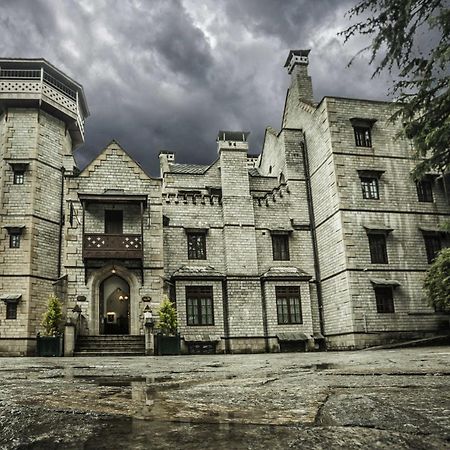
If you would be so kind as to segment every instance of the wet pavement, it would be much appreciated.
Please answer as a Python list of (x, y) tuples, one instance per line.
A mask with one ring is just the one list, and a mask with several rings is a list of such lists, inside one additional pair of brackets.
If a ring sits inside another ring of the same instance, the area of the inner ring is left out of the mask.
[(445, 449), (450, 447), (450, 346), (438, 347), (350, 352), (307, 353), (114, 358), (0, 358), (0, 449), (6, 449), (237, 449)]

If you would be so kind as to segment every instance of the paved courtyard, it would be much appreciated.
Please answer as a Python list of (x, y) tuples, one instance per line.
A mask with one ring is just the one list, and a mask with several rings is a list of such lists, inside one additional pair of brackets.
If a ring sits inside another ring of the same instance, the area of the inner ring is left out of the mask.
[(9, 449), (242, 449), (368, 449), (450, 449), (450, 346), (424, 348), (347, 352), (117, 358), (0, 358), (0, 448)]

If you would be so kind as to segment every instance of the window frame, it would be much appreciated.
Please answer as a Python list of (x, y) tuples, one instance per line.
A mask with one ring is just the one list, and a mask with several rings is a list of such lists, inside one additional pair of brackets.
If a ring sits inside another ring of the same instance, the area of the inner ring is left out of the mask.
[(9, 236), (9, 248), (11, 248), (15, 249), (20, 248), (21, 240), (21, 233), (14, 232), (11, 232)]
[(12, 302), (8, 301), (7, 303), (6, 301), (6, 311), (5, 320), (17, 320), (17, 314), (18, 306), (17, 302)]
[(25, 170), (13, 170), (13, 184), (16, 185), (23, 185), (25, 180)]
[(427, 179), (423, 179), (416, 182), (416, 186), (418, 201), (422, 203), (433, 203), (434, 201), (433, 190), (433, 184), (431, 180)]
[(363, 199), (368, 200), (380, 200), (379, 182), (379, 178), (374, 176), (360, 176), (360, 182), (362, 191), (362, 195)]
[[(383, 286), (375, 286), (374, 290), (376, 302), (377, 313), (382, 314), (395, 314), (395, 308), (393, 291), (393, 287)], [(389, 292), (389, 295), (384, 295)]]
[(371, 148), (372, 146), (372, 139), (371, 126), (369, 125), (357, 124), (359, 125), (353, 125), (355, 144), (356, 147), (360, 147)]
[(207, 260), (206, 241), (206, 233), (203, 231), (186, 231), (187, 241), (187, 251), (189, 260)]
[(202, 285), (194, 285), (190, 286), (185, 286), (186, 314), (186, 326), (215, 326), (214, 313), (214, 309), (213, 286), (209, 285), (208, 286)]
[[(369, 248), (370, 254), (371, 264), (389, 264), (389, 261), (387, 249), (387, 237), (385, 233), (368, 233)], [(380, 246), (381, 241), (382, 245)]]
[[(428, 264), (432, 264), (436, 257), (438, 252), (443, 249), (442, 241), (441, 237), (439, 235), (435, 234), (423, 234), (424, 241)], [(438, 242), (438, 246), (434, 246), (435, 242)], [(432, 241), (434, 241), (433, 245)]]
[(290, 256), (289, 233), (278, 233), (274, 232), (276, 233), (271, 233), (272, 245), (272, 255), (274, 261), (290, 261)]
[(277, 321), (278, 325), (284, 325), (303, 324), (302, 307), (301, 303), (300, 286), (275, 286), (275, 294), (277, 317)]

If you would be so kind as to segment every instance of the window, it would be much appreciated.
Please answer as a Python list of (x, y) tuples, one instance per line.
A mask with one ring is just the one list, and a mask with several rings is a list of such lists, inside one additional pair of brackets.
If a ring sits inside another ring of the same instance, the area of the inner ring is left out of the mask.
[(369, 243), (371, 259), (371, 263), (376, 264), (388, 264), (388, 258), (386, 244), (386, 236), (383, 234), (368, 234)]
[(375, 177), (362, 177), (360, 178), (361, 182), (361, 185), (363, 197), (365, 199), (379, 199), (379, 194), (378, 179)]
[(17, 303), (15, 302), (6, 302), (6, 319), (10, 319), (13, 320), (17, 319)]
[(302, 324), (302, 317), (300, 301), (300, 288), (295, 286), (283, 287), (275, 286), (276, 297), (278, 324)]
[(21, 235), (17, 233), (11, 233), (10, 236), (10, 242), (9, 244), (10, 248), (20, 248), (20, 245)]
[(289, 234), (272, 234), (273, 260), (290, 260), (289, 249)]
[(15, 170), (13, 174), (13, 184), (17, 185), (21, 185), (24, 184), (24, 171), (20, 170)]
[(105, 234), (123, 234), (123, 210), (105, 210)]
[(417, 193), (419, 202), (433, 202), (433, 198), (432, 183), (430, 180), (423, 180), (416, 182)]
[(212, 286), (187, 286), (186, 291), (187, 325), (193, 326), (208, 325), (214, 325), (213, 302), (213, 290)]
[(437, 235), (428, 234), (430, 235), (424, 235), (425, 246), (426, 250), (427, 258), (428, 263), (431, 264), (434, 260), (437, 255), (437, 254), (441, 249), (442, 248), (441, 241), (440, 237)]
[(374, 287), (375, 292), (377, 311), (379, 313), (394, 313), (393, 291), (391, 287)]
[(206, 260), (206, 237), (205, 233), (201, 232), (188, 232), (187, 235), (188, 255), (188, 259), (197, 260)]
[(371, 128), (368, 126), (354, 126), (354, 130), (355, 142), (356, 146), (361, 147), (370, 147), (372, 146), (371, 139)]

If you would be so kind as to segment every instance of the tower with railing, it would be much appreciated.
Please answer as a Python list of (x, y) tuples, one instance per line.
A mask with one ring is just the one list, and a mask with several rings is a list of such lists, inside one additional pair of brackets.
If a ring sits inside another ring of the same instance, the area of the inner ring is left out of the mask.
[(32, 353), (36, 336), (48, 298), (61, 275), (61, 257), (63, 242), (63, 224), (65, 211), (64, 192), (65, 177), (73, 173), (75, 166), (73, 150), (84, 142), (84, 120), (89, 114), (82, 86), (43, 59), (0, 59), (0, 353), (19, 354)]

